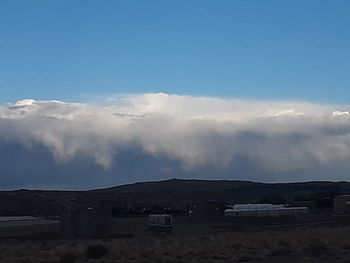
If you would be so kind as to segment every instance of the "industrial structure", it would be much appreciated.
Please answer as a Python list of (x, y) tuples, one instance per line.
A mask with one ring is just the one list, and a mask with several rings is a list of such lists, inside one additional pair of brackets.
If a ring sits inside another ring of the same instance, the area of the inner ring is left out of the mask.
[(350, 214), (350, 195), (339, 195), (335, 197), (334, 202), (334, 210), (335, 214), (339, 215)]
[(149, 215), (148, 219), (149, 223), (149, 229), (154, 232), (159, 233), (161, 232), (170, 233), (172, 232), (173, 225), (172, 224), (172, 215), (168, 214), (151, 214), (153, 215)]
[(253, 217), (269, 217), (286, 216), (290, 216), (305, 215), (309, 213), (308, 207), (286, 207), (285, 205), (263, 204), (235, 204), (237, 205), (227, 206), (231, 208), (229, 208), (224, 211), (226, 217), (248, 216)]
[(60, 232), (61, 226), (60, 222), (56, 220), (53, 220), (42, 218), (30, 216), (2, 216), (0, 219), (0, 238), (24, 238), (22, 237), (34, 238), (58, 236)]
[(62, 218), (63, 237), (106, 237), (111, 235), (112, 231), (112, 215), (111, 211), (108, 207), (98, 206), (87, 206), (86, 204), (78, 203), (73, 203), (64, 210)]

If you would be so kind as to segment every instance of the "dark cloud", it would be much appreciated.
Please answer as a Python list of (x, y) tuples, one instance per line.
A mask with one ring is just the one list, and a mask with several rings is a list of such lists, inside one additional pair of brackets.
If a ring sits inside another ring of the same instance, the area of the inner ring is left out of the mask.
[(292, 181), (325, 179), (332, 180), (344, 180), (349, 167), (350, 149), (350, 114), (346, 111), (337, 111), (341, 106), (288, 102), (264, 102), (233, 100), (160, 94), (144, 94), (119, 98), (107, 106), (98, 106), (89, 104), (26, 100), (10, 105), (0, 107), (0, 128), (1, 188), (31, 187), (38, 188), (85, 188), (101, 187), (130, 182), (171, 178), (234, 179), (265, 181)]
[(260, 169), (253, 160), (249, 159), (245, 156), (235, 156), (230, 164), (224, 167), (219, 167), (210, 164), (191, 170), (182, 169), (180, 162), (161, 157), (157, 158), (136, 149), (123, 150), (114, 156), (113, 165), (107, 170), (96, 164), (87, 156), (78, 156), (70, 162), (61, 165), (55, 161), (51, 152), (43, 145), (32, 145), (29, 149), (17, 143), (0, 144), (1, 176), (0, 189), (17, 189), (21, 188), (38, 189), (89, 189), (112, 186), (140, 181), (161, 180), (172, 178), (218, 179), (245, 180), (272, 182), (281, 182), (315, 180), (347, 180), (350, 165), (343, 163), (338, 163), (331, 166), (316, 167), (312, 169), (303, 169), (280, 172), (268, 172)]

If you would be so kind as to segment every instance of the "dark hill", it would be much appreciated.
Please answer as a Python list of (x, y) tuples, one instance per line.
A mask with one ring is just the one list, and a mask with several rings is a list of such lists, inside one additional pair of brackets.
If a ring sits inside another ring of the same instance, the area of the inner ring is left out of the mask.
[(166, 207), (173, 209), (182, 209), (184, 210), (194, 203), (205, 200), (216, 200), (225, 201), (231, 203), (259, 202), (263, 201), (267, 202), (277, 200), (284, 200), (288, 202), (317, 200), (326, 198), (330, 199), (339, 194), (350, 194), (350, 182), (328, 182), (324, 181), (318, 182), (284, 183), (274, 183), (270, 184), (245, 181), (213, 180), (190, 180), (170, 179), (170, 180), (154, 182), (144, 182), (88, 191), (61, 191), (29, 190), (4, 191), (0, 192), (0, 214), (5, 215), (26, 214), (59, 215), (64, 207), (73, 200), (88, 204), (96, 203), (103, 201), (111, 205), (117, 213), (125, 214), (126, 212), (138, 213), (143, 210)]
[(188, 179), (190, 180), (182, 179), (169, 179), (171, 180), (148, 182), (140, 182), (132, 184), (123, 185), (104, 189), (91, 190), (91, 192), (116, 193), (158, 193), (166, 191), (178, 191), (182, 192), (193, 191), (205, 192), (203, 191), (214, 192), (219, 192), (224, 191), (230, 189), (236, 189), (244, 187), (251, 187), (259, 185), (263, 185), (263, 183), (259, 183), (246, 181), (226, 180), (200, 180)]

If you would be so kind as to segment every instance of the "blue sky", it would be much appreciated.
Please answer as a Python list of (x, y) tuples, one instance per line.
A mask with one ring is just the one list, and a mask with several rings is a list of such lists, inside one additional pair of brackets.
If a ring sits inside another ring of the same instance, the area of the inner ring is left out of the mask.
[[(0, 0), (0, 188), (32, 187), (37, 188), (91, 188), (138, 181), (173, 178), (239, 179), (275, 182), (310, 180), (348, 180), (350, 149), (350, 1), (333, 0), (135, 0)], [(89, 103), (63, 103), (48, 100)]]
[(55, 99), (67, 101), (81, 101), (90, 96), (126, 93), (163, 92), (173, 94), (183, 94), (238, 98), (274, 100), (300, 100), (316, 102), (348, 104), (350, 97), (350, 1), (278, 0), (236, 0), (160, 1), (152, 0), (97, 1), (31, 0), (24, 1), (10, 0), (1, 0), (0, 8), (0, 103), (13, 102), (24, 98), (45, 99)]

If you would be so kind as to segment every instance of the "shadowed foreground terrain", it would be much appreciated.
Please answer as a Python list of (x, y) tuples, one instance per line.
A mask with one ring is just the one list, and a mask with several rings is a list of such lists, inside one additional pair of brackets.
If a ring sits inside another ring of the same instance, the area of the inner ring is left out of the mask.
[(201, 236), (181, 237), (171, 236), (140, 238), (88, 240), (16, 241), (3, 241), (0, 245), (0, 262), (33, 263), (55, 263), (94, 262), (108, 263), (117, 262), (143, 263), (152, 262), (166, 263), (185, 262), (294, 262), (350, 262), (350, 227), (332, 228), (322, 227), (318, 228), (308, 228), (269, 230), (262, 230), (254, 232), (238, 232)]

